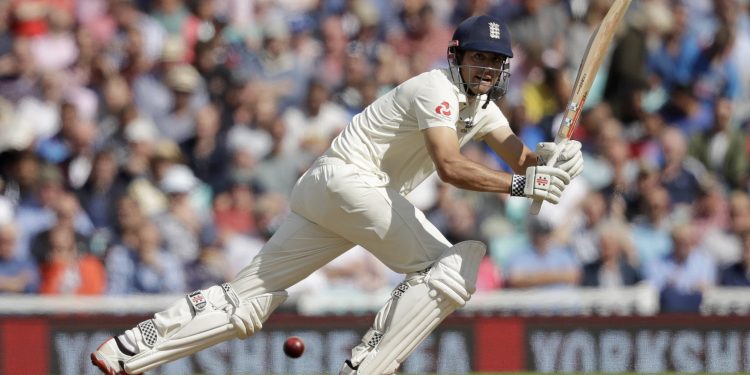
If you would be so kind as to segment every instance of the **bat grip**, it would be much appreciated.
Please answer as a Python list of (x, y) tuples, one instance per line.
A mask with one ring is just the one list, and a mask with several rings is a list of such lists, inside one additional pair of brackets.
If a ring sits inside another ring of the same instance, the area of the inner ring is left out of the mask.
[[(531, 215), (537, 215), (540, 211), (544, 199), (535, 199), (532, 203), (530, 210)], [(559, 157), (563, 147), (556, 147), (555, 151), (550, 159), (546, 161), (546, 166), (553, 166), (557, 161)], [(559, 145), (567, 140), (566, 138), (561, 140), (556, 140), (556, 143)]]

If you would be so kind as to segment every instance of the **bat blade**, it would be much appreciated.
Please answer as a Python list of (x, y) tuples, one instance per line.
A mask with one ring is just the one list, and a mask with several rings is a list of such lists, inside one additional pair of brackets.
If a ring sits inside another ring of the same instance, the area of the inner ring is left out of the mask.
[[(588, 45), (578, 69), (571, 96), (565, 110), (560, 126), (556, 135), (555, 142), (559, 144), (570, 138), (574, 130), (584, 106), (587, 97), (597, 73), (608, 50), (614, 35), (632, 0), (615, 0), (605, 16), (590, 38)], [(535, 215), (539, 213), (543, 200), (535, 200), (532, 204), (530, 211)], [(554, 165), (558, 158), (562, 147), (558, 147), (556, 152), (547, 162), (547, 166)]]

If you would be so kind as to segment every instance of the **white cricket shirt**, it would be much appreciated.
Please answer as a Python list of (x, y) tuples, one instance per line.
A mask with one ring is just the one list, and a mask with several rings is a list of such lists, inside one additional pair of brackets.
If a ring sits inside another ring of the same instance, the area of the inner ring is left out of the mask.
[(509, 126), (508, 121), (494, 102), (482, 109), (486, 96), (478, 97), (477, 105), (468, 103), (462, 88), (452, 82), (449, 69), (435, 69), (411, 78), (379, 98), (352, 119), (351, 123), (334, 139), (326, 155), (339, 158), (364, 170), (387, 176), (389, 186), (399, 190), (401, 194), (407, 194), (419, 184), (436, 169), (426, 147), (422, 130), (432, 127), (446, 126), (455, 129), (461, 147), (472, 139), (479, 140), (490, 132), (502, 126)]

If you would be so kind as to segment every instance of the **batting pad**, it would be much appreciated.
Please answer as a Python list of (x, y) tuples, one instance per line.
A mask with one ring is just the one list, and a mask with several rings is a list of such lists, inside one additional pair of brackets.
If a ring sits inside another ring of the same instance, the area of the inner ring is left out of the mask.
[(380, 320), (387, 322), (381, 331), (376, 327), (365, 335), (366, 340), (373, 332), (382, 331), (382, 336), (379, 341), (363, 340), (363, 345), (370, 345), (370, 350), (355, 372), (359, 375), (370, 375), (393, 374), (401, 364), (411, 353), (446, 317), (469, 300), (474, 291), (479, 264), (487, 250), (483, 243), (476, 241), (464, 241), (448, 249), (426, 274), (425, 278), (417, 278), (417, 283), (403, 283), (396, 288), (392, 297), (378, 315), (388, 315), (376, 317), (376, 326)]
[(139, 346), (145, 348), (126, 362), (124, 368), (129, 373), (142, 373), (161, 365), (194, 353), (224, 341), (236, 338), (244, 339), (261, 329), (263, 323), (269, 316), (288, 296), (286, 291), (272, 292), (241, 300), (228, 283), (221, 286), (214, 286), (204, 291), (196, 291), (186, 297), (187, 303), (181, 300), (171, 308), (192, 310), (192, 319), (186, 322), (173, 322), (180, 327), (172, 330), (165, 335), (159, 331), (151, 319), (138, 324), (137, 335)]

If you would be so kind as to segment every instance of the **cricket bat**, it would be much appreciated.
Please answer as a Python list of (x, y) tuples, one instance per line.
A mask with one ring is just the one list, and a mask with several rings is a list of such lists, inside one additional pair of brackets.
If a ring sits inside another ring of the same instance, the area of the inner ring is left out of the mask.
[[(608, 50), (616, 30), (632, 0), (615, 0), (600, 24), (591, 36), (583, 58), (579, 66), (572, 93), (559, 128), (554, 141), (559, 144), (568, 140), (574, 131), (588, 94), (601, 64)], [(539, 199), (533, 202), (530, 210), (535, 216), (540, 211), (543, 200)], [(555, 153), (547, 162), (548, 166), (554, 165), (559, 157), (562, 147), (558, 147)]]

